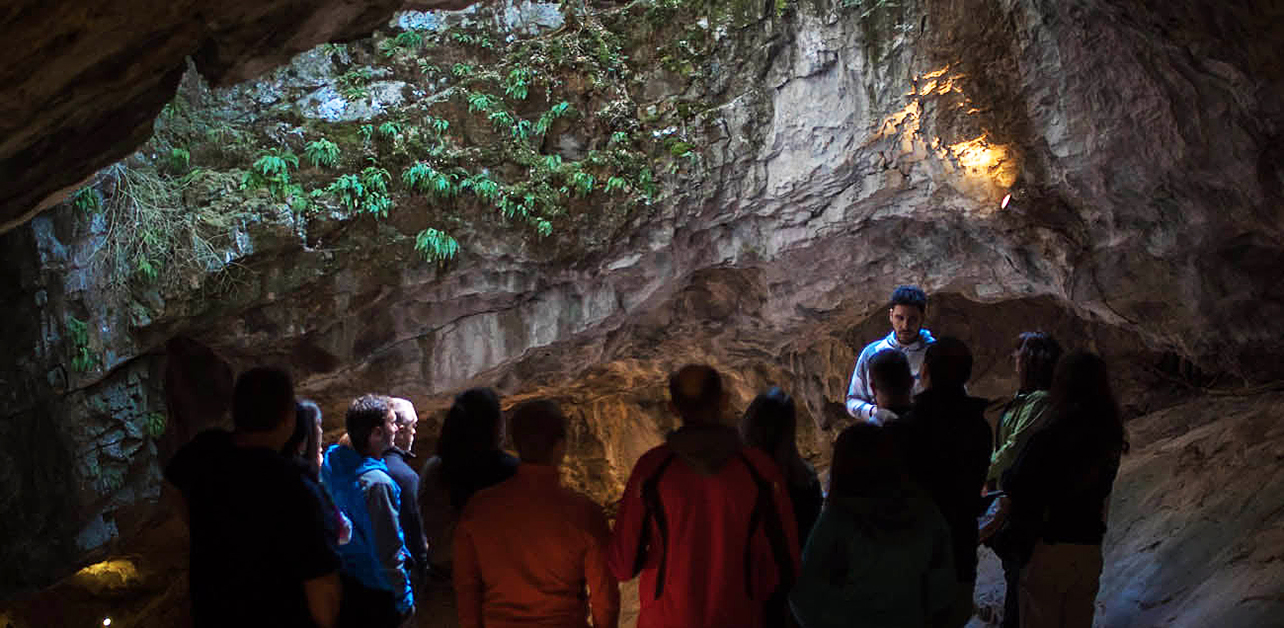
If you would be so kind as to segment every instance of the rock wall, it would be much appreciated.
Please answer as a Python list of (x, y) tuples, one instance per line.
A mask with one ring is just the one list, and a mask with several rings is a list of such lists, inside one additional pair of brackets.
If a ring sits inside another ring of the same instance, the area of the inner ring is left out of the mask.
[[(1178, 3), (1131, 8), (1096, 2), (981, 1), (890, 3), (872, 0), (768, 5), (642, 3), (565, 16), (542, 4), (511, 4), (454, 13), (402, 13), (372, 40), (304, 53), (258, 81), (212, 91), (189, 76), (186, 99), (223, 120), (243, 119), (257, 146), (298, 150), (319, 131), (349, 138), (350, 163), (397, 163), (399, 149), (357, 140), (361, 125), (449, 116), (451, 146), (482, 161), (503, 136), (459, 96), (461, 81), (414, 64), (506, 64), (496, 51), (588, 32), (595, 48), (575, 43), (567, 69), (552, 73), (533, 98), (545, 107), (566, 97), (584, 117), (552, 124), (536, 153), (582, 164), (619, 128), (644, 153), (661, 189), (641, 202), (641, 172), (627, 174), (631, 202), (571, 194), (551, 236), (535, 237), (462, 201), (439, 202), (392, 182), (393, 210), (383, 219), (326, 201), (305, 212), (236, 184), (257, 152), (208, 144), (188, 156), (204, 173), (179, 204), (232, 216), (208, 241), (212, 257), (163, 283), (106, 277), (100, 251), (119, 233), (106, 218), (64, 204), (3, 236), (7, 334), (2, 438), (21, 445), (0, 454), (11, 498), (2, 502), (3, 595), (41, 585), (129, 545), (133, 533), (155, 522), (159, 461), (198, 430), (219, 423), (231, 374), (255, 362), (287, 364), (337, 429), (347, 399), (373, 389), (412, 398), (432, 429), (453, 393), (472, 385), (496, 385), (511, 403), (538, 394), (564, 401), (573, 417), (571, 481), (605, 503), (615, 498), (634, 459), (674, 424), (664, 409), (664, 376), (685, 361), (709, 361), (728, 372), (738, 409), (768, 384), (783, 384), (800, 400), (806, 453), (822, 467), (856, 351), (886, 331), (882, 303), (892, 285), (916, 281), (934, 295), (928, 325), (967, 340), (978, 354), (976, 393), (999, 397), (1013, 388), (1005, 358), (1017, 333), (1035, 327), (1053, 330), (1070, 346), (1098, 349), (1112, 361), (1130, 416), (1152, 413), (1191, 393), (1280, 377), (1278, 320), (1284, 295), (1272, 273), (1284, 260), (1281, 238), (1280, 65), (1263, 47), (1284, 21)], [(381, 47), (409, 29), (487, 37), (493, 48), (450, 41), (416, 59)], [(427, 261), (412, 247), (416, 232), (450, 223), (462, 249), (452, 261)], [(155, 143), (125, 166), (96, 175), (96, 189), (108, 189), (143, 167), (161, 170)], [(1152, 581), (1196, 617), (1213, 617), (1224, 607), (1170, 587), (1165, 567)], [(484, 164), (499, 178), (523, 170), (504, 157)], [(1111, 617), (1151, 617), (1115, 599)], [(359, 98), (343, 77), (370, 68)], [(324, 184), (322, 168), (299, 169), (298, 181)], [(536, 107), (513, 102), (513, 113), (535, 121)], [(1191, 406), (1158, 417), (1188, 416)]]

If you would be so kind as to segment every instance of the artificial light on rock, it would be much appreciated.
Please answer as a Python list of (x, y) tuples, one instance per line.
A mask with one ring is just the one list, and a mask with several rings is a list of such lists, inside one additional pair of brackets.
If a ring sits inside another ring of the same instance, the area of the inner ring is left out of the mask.
[(1007, 193), (1003, 198), (1001, 202), (1001, 209), (1006, 209), (1010, 202), (1012, 197), (1012, 193)]
[(109, 617), (105, 617), (102, 621), (102, 625), (105, 627), (111, 625), (112, 621), (113, 620)]

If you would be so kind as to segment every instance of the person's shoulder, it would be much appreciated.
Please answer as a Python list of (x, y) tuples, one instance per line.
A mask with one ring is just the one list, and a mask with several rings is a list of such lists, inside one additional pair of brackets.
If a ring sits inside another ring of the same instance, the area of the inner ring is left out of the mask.
[(779, 481), (783, 480), (782, 472), (774, 460), (764, 452), (754, 447), (742, 447), (741, 454), (754, 469), (768, 481)]
[(886, 348), (890, 348), (887, 336), (883, 336), (865, 345), (860, 354), (859, 359), (863, 361), (867, 360), (880, 350)]
[(655, 470), (666, 460), (677, 454), (666, 444), (663, 443), (650, 449), (641, 456), (634, 465), (632, 473), (635, 475), (641, 473), (648, 473)]

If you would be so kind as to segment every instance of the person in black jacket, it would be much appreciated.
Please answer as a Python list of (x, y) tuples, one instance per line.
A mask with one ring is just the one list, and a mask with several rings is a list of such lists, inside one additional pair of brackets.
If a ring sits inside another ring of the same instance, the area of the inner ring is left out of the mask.
[(957, 580), (957, 596), (951, 609), (933, 622), (934, 627), (959, 628), (967, 623), (973, 612), (973, 593), (976, 579), (978, 533), (977, 520), (981, 505), (980, 499), (992, 449), (991, 430), (983, 415), (987, 400), (969, 396), (964, 388), (972, 369), (972, 355), (966, 345), (956, 338), (943, 337), (928, 347), (920, 375), (925, 391), (916, 396), (909, 414), (887, 424), (887, 429), (899, 446), (907, 469), (912, 479), (930, 495), (950, 527)]
[(408, 399), (392, 398), (388, 401), (396, 416), (397, 430), (393, 440), (393, 446), (383, 453), (383, 459), (388, 468), (388, 473), (399, 486), (403, 497), (399, 517), (406, 546), (411, 556), (411, 571), (419, 579), (424, 575), (428, 562), (428, 548), (419, 509), (418, 492), (420, 479), (418, 473), (408, 464), (415, 456), (412, 452), (418, 418), (413, 405)]
[(1102, 564), (1101, 546), (1105, 532), (1108, 501), (1122, 455), (1128, 449), (1118, 407), (1112, 391), (1104, 361), (1093, 353), (1078, 352), (1066, 355), (1058, 363), (1053, 380), (1048, 421), (1042, 430), (1033, 435), (1002, 483), (1011, 498), (1013, 517), (1032, 528), (1036, 539), (1020, 578), (1020, 624), (1023, 628), (1048, 626), (1089, 628), (1092, 624)]

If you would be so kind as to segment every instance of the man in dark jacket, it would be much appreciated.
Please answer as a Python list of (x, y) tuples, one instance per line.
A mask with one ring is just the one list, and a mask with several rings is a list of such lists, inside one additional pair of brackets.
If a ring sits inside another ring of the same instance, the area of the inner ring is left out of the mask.
[(958, 598), (946, 616), (933, 624), (941, 628), (958, 628), (966, 624), (973, 611), (972, 599), (976, 577), (978, 533), (977, 521), (981, 495), (992, 450), (991, 430), (983, 415), (986, 400), (966, 395), (965, 385), (972, 373), (972, 356), (966, 345), (957, 338), (940, 338), (927, 349), (920, 376), (925, 390), (916, 397), (909, 415), (886, 425), (899, 445), (911, 477), (929, 493), (950, 527), (958, 582)]
[(339, 560), (324, 522), (326, 515), (313, 490), (306, 486), (296, 466), (278, 453), (295, 430), (295, 397), (290, 376), (278, 369), (256, 368), (243, 373), (236, 381), (233, 400), (234, 431), (208, 430), (181, 448), (163, 471), (166, 479), (183, 493), (182, 515), (190, 530), (190, 591), (193, 623), (197, 628), (232, 626), (285, 628), (334, 627), (340, 604)]
[(399, 518), (406, 547), (412, 559), (412, 572), (422, 577), (428, 563), (428, 548), (421, 521), (418, 502), (419, 475), (407, 461), (415, 457), (412, 451), (418, 419), (414, 406), (408, 399), (390, 398), (389, 403), (396, 417), (397, 430), (393, 438), (393, 446), (383, 453), (383, 461), (387, 465), (388, 473), (401, 489), (402, 498)]
[(607, 554), (608, 567), (620, 581), (641, 575), (639, 628), (681, 626), (689, 628), (759, 628), (769, 625), (764, 602), (780, 588), (790, 586), (799, 564), (797, 532), (791, 504), (780, 472), (765, 453), (742, 445), (736, 430), (723, 422), (729, 400), (717, 371), (705, 365), (688, 365), (670, 377), (671, 410), (681, 417), (683, 426), (638, 460), (627, 484)]

